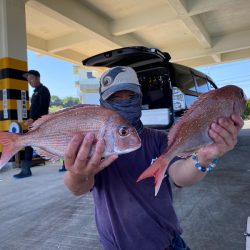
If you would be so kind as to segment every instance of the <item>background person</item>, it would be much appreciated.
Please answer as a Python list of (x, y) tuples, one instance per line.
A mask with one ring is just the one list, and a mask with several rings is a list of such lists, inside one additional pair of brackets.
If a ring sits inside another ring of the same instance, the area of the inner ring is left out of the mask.
[[(33, 122), (43, 115), (45, 115), (49, 113), (50, 98), (50, 93), (47, 87), (43, 85), (40, 81), (40, 74), (38, 71), (34, 70), (29, 70), (28, 72), (23, 75), (28, 81), (30, 85), (34, 90), (32, 97), (31, 96), (30, 116), (26, 123), (27, 126), (31, 126)], [(21, 162), (21, 171), (20, 173), (13, 176), (13, 177), (18, 178), (23, 178), (28, 177), (32, 175), (32, 173), (30, 169), (31, 168), (33, 152), (33, 148), (31, 147), (25, 147), (24, 161), (23, 159)]]

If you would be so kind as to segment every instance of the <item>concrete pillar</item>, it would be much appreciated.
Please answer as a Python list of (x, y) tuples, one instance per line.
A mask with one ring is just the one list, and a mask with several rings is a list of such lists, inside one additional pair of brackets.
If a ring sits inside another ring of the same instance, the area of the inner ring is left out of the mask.
[(24, 131), (28, 129), (24, 124), (29, 111), (29, 105), (28, 84), (26, 79), (24, 79), (22, 75), (27, 71), (27, 48), (26, 35), (25, 12), (25, 0), (0, 0), (0, 131), (9, 131), (12, 122), (18, 122)]

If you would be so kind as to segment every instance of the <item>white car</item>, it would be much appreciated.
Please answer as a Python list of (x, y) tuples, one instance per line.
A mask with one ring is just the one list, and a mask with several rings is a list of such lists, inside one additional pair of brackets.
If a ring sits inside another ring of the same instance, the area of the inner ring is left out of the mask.
[(210, 77), (192, 68), (170, 62), (171, 58), (169, 54), (154, 48), (148, 48), (140, 46), (138, 47), (127, 47), (109, 51), (93, 56), (83, 60), (83, 65), (90, 66), (108, 67), (121, 66), (130, 66), (136, 71), (141, 87), (143, 95), (142, 112), (142, 121), (146, 127), (147, 126), (161, 129), (165, 129), (169, 128), (196, 99), (201, 94), (217, 87)]

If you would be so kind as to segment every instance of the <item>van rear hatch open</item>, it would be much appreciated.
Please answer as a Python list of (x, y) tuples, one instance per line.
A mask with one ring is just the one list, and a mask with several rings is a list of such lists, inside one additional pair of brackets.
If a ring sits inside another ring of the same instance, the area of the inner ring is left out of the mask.
[(190, 67), (169, 62), (171, 58), (167, 52), (163, 52), (155, 48), (148, 48), (141, 46), (136, 46), (132, 47), (127, 47), (109, 51), (90, 57), (82, 61), (83, 65), (90, 66), (106, 67), (123, 66), (127, 66), (131, 67), (136, 71), (141, 87), (143, 95), (142, 106), (142, 114), (141, 121), (147, 126), (162, 129), (169, 128), (198, 97), (199, 95), (217, 87), (208, 76)]

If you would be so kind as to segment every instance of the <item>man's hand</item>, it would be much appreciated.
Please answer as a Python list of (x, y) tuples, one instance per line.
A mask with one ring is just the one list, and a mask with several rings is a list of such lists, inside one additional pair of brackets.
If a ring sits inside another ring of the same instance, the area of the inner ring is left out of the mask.
[(64, 179), (65, 183), (72, 192), (76, 194), (81, 194), (86, 192), (90, 190), (94, 184), (94, 176), (103, 169), (111, 164), (114, 160), (118, 158), (118, 155), (115, 154), (103, 159), (102, 156), (105, 149), (105, 145), (104, 140), (97, 141), (93, 155), (89, 158), (89, 154), (95, 142), (95, 137), (93, 133), (88, 133), (85, 137), (80, 134), (75, 135), (70, 142), (68, 146), (64, 155), (64, 161), (67, 172)]
[[(211, 161), (223, 155), (234, 148), (237, 142), (237, 136), (239, 131), (243, 126), (243, 121), (239, 115), (233, 115), (229, 118), (220, 118), (217, 123), (213, 123), (209, 131), (209, 135), (213, 141), (213, 143), (202, 147), (197, 151), (198, 158), (201, 165), (205, 167), (209, 165)], [(182, 187), (186, 186), (190, 186), (196, 183), (204, 178), (207, 172), (202, 172), (198, 170), (194, 167), (194, 161), (191, 157), (186, 160), (175, 161), (169, 170), (169, 174), (175, 184)]]
[(67, 169), (75, 174), (83, 176), (93, 176), (100, 171), (111, 164), (119, 156), (115, 155), (111, 155), (109, 158), (101, 159), (105, 148), (105, 144), (103, 140), (99, 140), (96, 144), (96, 147), (92, 157), (89, 158), (88, 156), (94, 143), (95, 137), (93, 133), (89, 133), (84, 137), (79, 134), (74, 136), (69, 144), (65, 153), (64, 158), (65, 165)]
[(205, 166), (212, 160), (219, 157), (223, 155), (234, 148), (237, 143), (237, 136), (241, 128), (243, 127), (244, 123), (242, 119), (239, 115), (233, 115), (229, 118), (220, 118), (217, 123), (213, 123), (210, 128), (209, 131), (209, 135), (213, 142), (212, 144), (206, 145), (199, 150), (198, 151), (199, 159), (201, 164)]

